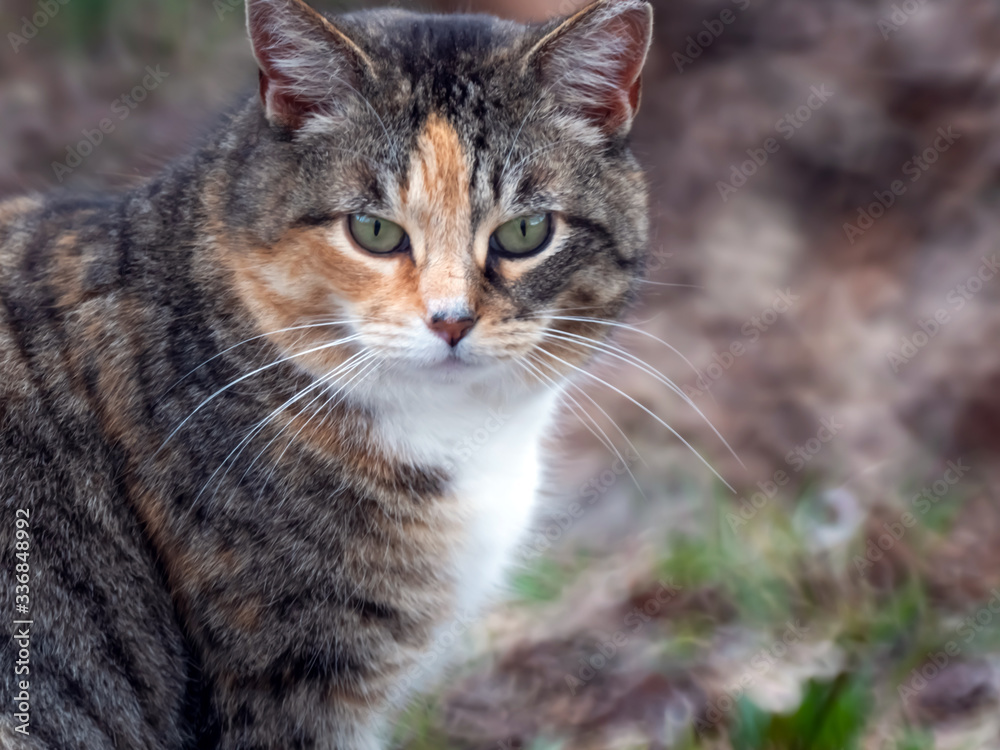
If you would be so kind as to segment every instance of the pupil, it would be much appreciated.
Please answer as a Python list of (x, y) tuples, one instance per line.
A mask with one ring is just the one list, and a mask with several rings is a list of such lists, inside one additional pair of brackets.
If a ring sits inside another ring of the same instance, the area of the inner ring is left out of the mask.
[(382, 223), (378, 220), (377, 219), (374, 223), (374, 228), (373, 230), (376, 237), (380, 234), (381, 224)]
[(520, 229), (523, 237), (526, 237), (526, 220), (521, 218), (520, 223)]

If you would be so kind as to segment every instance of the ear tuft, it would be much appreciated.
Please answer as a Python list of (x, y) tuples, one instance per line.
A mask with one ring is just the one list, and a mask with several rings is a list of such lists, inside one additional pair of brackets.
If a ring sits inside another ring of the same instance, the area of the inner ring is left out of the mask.
[(641, 72), (651, 40), (652, 26), (652, 7), (644, 0), (600, 0), (570, 17), (546, 33), (527, 55), (526, 64), (537, 66), (543, 78), (563, 107), (579, 115), (609, 134), (627, 132), (639, 105), (641, 85)]
[(260, 92), (268, 120), (277, 125), (298, 129), (310, 115), (337, 116), (356, 92), (361, 70), (371, 62), (361, 49), (331, 22), (300, 0), (247, 0), (247, 26), (254, 54), (260, 69)]

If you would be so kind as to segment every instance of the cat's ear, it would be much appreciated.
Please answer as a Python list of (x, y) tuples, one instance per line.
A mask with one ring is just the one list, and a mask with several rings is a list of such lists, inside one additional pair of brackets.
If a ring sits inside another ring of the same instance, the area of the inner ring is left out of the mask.
[(628, 130), (639, 105), (642, 69), (651, 40), (652, 26), (652, 6), (644, 0), (599, 0), (550, 29), (531, 49), (526, 58), (526, 64), (535, 67), (564, 108), (581, 116), (607, 133), (623, 133)]
[(300, 0), (246, 0), (248, 30), (254, 54), (260, 69), (260, 93), (268, 119), (275, 124), (297, 129), (310, 115), (336, 115), (356, 93), (359, 76), (363, 68), (371, 68), (371, 61), (351, 39), (331, 22)]

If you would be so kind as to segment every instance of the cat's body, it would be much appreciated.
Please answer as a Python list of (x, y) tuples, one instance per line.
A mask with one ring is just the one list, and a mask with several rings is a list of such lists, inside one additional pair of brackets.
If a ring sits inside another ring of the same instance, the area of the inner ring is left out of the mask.
[[(641, 2), (602, 7), (569, 23), (629, 39), (613, 52), (622, 62), (621, 97), (601, 105), (599, 87), (585, 114), (572, 116), (573, 90), (549, 104), (540, 99), (549, 58), (581, 54), (560, 46), (561, 27), (527, 28), (482, 17), (433, 18), (390, 12), (355, 15), (330, 24), (293, 0), (251, 3), (251, 35), (263, 70), (261, 98), (234, 116), (205, 148), (129, 195), (98, 201), (24, 199), (0, 205), (0, 477), (9, 554), (0, 573), (0, 612), (14, 613), (14, 518), (19, 508), (30, 518), (30, 673), (15, 675), (16, 646), (7, 643), (0, 666), (5, 700), (30, 681), (30, 735), (16, 731), (10, 710), (0, 715), (0, 748), (376, 748), (397, 706), (431, 676), (499, 581), (529, 517), (541, 474), (541, 442), (556, 402), (555, 382), (593, 350), (568, 342), (546, 361), (541, 324), (599, 342), (606, 330), (597, 325), (553, 322), (544, 315), (586, 307), (598, 321), (615, 319), (631, 293), (645, 237), (644, 192), (623, 137), (637, 101), (638, 70), (648, 42), (648, 9)], [(560, 211), (544, 243), (522, 257), (496, 251), (490, 234), (497, 225), (528, 211)], [(391, 217), (409, 232), (405, 252), (367, 252), (345, 233), (362, 211)], [(292, 58), (322, 89), (317, 94), (282, 68)], [(523, 66), (539, 48), (547, 54), (538, 71)], [(333, 79), (316, 73), (332, 64)]]
[[(200, 275), (172, 253), (170, 268), (138, 265), (123, 273), (117, 247), (73, 244), (82, 255), (47, 259), (38, 244), (28, 241), (22, 255), (4, 253), (3, 365), (0, 374), (0, 398), (5, 403), (3, 495), (11, 519), (17, 507), (31, 509), (33, 631), (33, 735), (45, 739), (59, 716), (82, 747), (99, 747), (104, 734), (118, 737), (132, 747), (178, 747), (204, 686), (197, 683), (201, 658), (186, 634), (190, 625), (167, 592), (183, 581), (185, 607), (234, 624), (233, 652), (264, 657), (247, 669), (267, 677), (266, 692), (284, 698), (285, 673), (334, 684), (339, 664), (388, 661), (372, 647), (345, 643), (341, 630), (373, 637), (412, 639), (412, 649), (433, 646), (437, 631), (449, 632), (449, 652), (498, 577), (529, 516), (539, 476), (539, 444), (553, 398), (546, 392), (517, 403), (485, 392), (456, 403), (456, 393), (431, 401), (432, 390), (385, 405), (376, 414), (342, 413), (335, 419), (360, 444), (318, 456), (286, 454), (287, 473), (273, 460), (257, 462), (268, 489), (242, 478), (246, 463), (230, 472), (230, 487), (201, 491), (250, 428), (287, 400), (299, 375), (291, 363), (262, 375), (273, 379), (218, 396), (196, 430), (159, 455), (159, 469), (142, 468), (166, 438), (176, 418), (155, 416), (174, 410), (181, 420), (218, 387), (268, 361), (263, 339), (235, 348), (201, 369), (219, 369), (193, 390), (169, 387), (191, 369), (256, 332), (228, 324), (211, 306), (154, 294), (155, 279)], [(128, 476), (149, 472), (163, 495), (176, 498), (177, 530), (157, 542), (146, 538), (159, 513), (152, 504), (133, 505), (143, 490)], [(315, 619), (337, 621), (337, 642), (295, 642), (291, 623), (312, 603)], [(350, 451), (368, 451), (382, 441), (393, 460), (370, 452), (356, 481), (388, 504), (383, 512), (372, 514), (377, 501), (344, 490), (342, 460), (360, 464)], [(377, 688), (399, 701), (409, 693), (395, 683), (403, 678), (412, 689), (433, 677), (440, 665), (403, 663)], [(61, 224), (60, 206), (46, 206), (3, 228), (30, 227), (36, 216), (51, 230)], [(56, 294), (78, 289), (80, 304), (54, 309), (47, 285), (29, 278), (61, 279)], [(241, 622), (266, 606), (270, 616), (257, 644)], [(115, 229), (106, 223), (107, 205), (94, 214), (108, 230), (125, 233), (134, 225), (127, 210)], [(32, 372), (24, 357), (51, 356), (42, 372)], [(454, 464), (447, 492), (433, 468)], [(253, 700), (235, 701), (235, 714), (250, 719)], [(60, 672), (81, 674), (70, 690), (54, 678)], [(69, 207), (69, 228), (87, 226), (76, 207)], [(348, 574), (342, 566), (352, 546), (360, 560)], [(200, 640), (218, 654), (209, 626)], [(268, 432), (246, 457), (255, 456), (273, 435)], [(191, 336), (203, 333), (206, 350), (192, 346)], [(94, 289), (105, 273), (115, 288)], [(145, 251), (159, 239), (153, 233), (140, 242)], [(172, 572), (172, 566), (198, 566), (196, 571)], [(120, 684), (93, 683), (111, 674)], [(225, 509), (213, 510), (218, 496), (226, 497)], [(145, 716), (138, 706), (156, 706), (156, 712)], [(376, 668), (365, 674), (376, 690)], [(166, 236), (174, 248), (179, 239), (172, 229)], [(357, 590), (343, 589), (344, 581), (357, 581)], [(202, 299), (220, 299), (205, 288)], [(238, 692), (253, 693), (245, 680)], [(295, 737), (290, 725), (280, 735)]]

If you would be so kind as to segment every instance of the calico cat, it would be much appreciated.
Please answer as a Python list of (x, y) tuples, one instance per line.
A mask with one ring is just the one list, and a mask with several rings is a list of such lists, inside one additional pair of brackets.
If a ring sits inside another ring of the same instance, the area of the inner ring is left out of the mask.
[[(19, 623), (2, 649), (0, 747), (22, 749), (377, 748), (405, 697), (433, 675), (437, 662), (499, 582), (532, 508), (541, 469), (540, 445), (566, 377), (596, 352), (631, 299), (642, 268), (647, 229), (645, 183), (627, 144), (651, 31), (651, 9), (644, 0), (601, 0), (566, 19), (528, 26), (479, 15), (436, 16), (381, 9), (326, 18), (298, 0), (248, 0), (248, 29), (260, 72), (260, 90), (205, 146), (138, 189), (112, 197), (19, 199), (0, 206), (0, 470), (5, 558), (0, 573), (0, 613)], [(485, 431), (489, 438), (470, 452), (467, 439)]]

